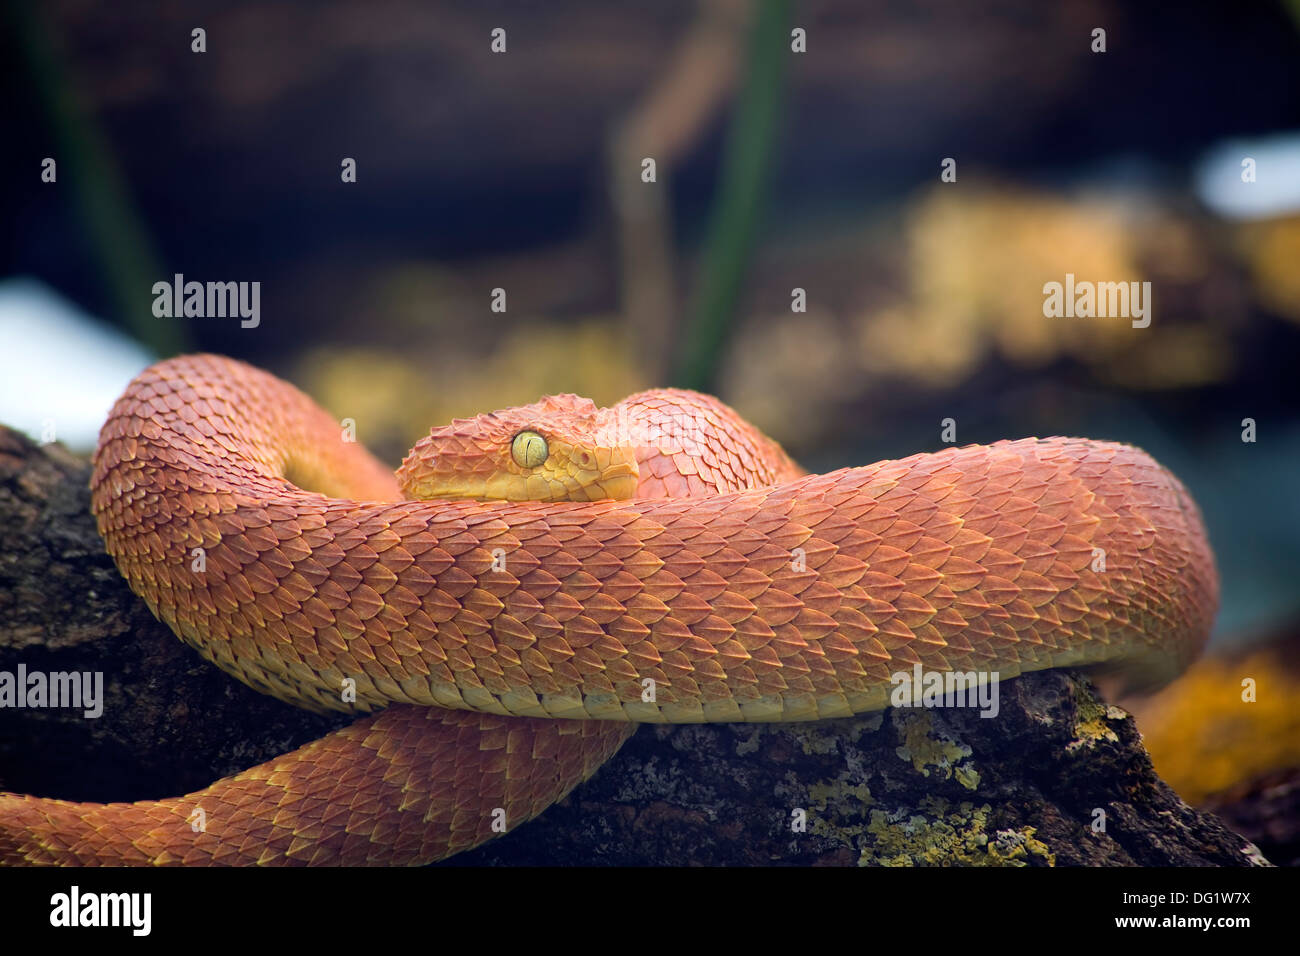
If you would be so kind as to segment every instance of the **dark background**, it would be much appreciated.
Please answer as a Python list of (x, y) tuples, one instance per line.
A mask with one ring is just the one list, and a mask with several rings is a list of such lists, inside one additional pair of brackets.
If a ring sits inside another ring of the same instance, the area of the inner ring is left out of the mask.
[[(1225, 583), (1217, 641), (1242, 641), (1292, 627), (1300, 608), (1295, 581), (1300, 562), (1300, 389), (1294, 369), (1300, 338), (1300, 202), (1296, 201), (1300, 124), (1300, 5), (1281, 1), (1216, 4), (1060, 3), (744, 3), (150, 3), (7, 2), (0, 51), (5, 148), (0, 151), (0, 289), (41, 290), (139, 344), (108, 397), (150, 359), (191, 349), (223, 352), (275, 370), (358, 424), (358, 437), (393, 464), (431, 423), (572, 390), (608, 404), (641, 387), (682, 383), (716, 391), (816, 470), (940, 448), (940, 419), (955, 418), (959, 443), (1064, 433), (1137, 442), (1180, 475), (1204, 508)], [(89, 331), (51, 335), (45, 312), (6, 300), (0, 307), (0, 377), (42, 381), (53, 393), (27, 387), (0, 416), (29, 429), (71, 406), (102, 422), (104, 399), (77, 391), (111, 363)], [(1133, 330), (1126, 319), (1045, 319), (1041, 286), (1070, 272), (1090, 281), (1152, 281), (1152, 326)], [(236, 319), (155, 319), (150, 287), (178, 272), (193, 280), (261, 281), (261, 326), (244, 330)], [(1201, 185), (1208, 180), (1223, 195), (1276, 196), (1250, 219), (1225, 213)], [(1259, 182), (1236, 182), (1243, 155), (1259, 156)], [(657, 157), (657, 183), (638, 181), (640, 156)], [(42, 158), (58, 159), (58, 182), (40, 182)], [(790, 52), (790, 28), (807, 30), (807, 53)], [(340, 182), (341, 158), (357, 159), (358, 182)], [(942, 158), (957, 159), (957, 183), (939, 182)], [(790, 312), (792, 288), (807, 289), (808, 312)], [(490, 51), (492, 28), (507, 29), (507, 53)], [(1258, 442), (1241, 442), (1244, 417), (1257, 420)], [(1107, 30), (1107, 52), (1090, 51), (1094, 27)], [(191, 52), (193, 28), (206, 29), (207, 53)], [(495, 287), (507, 289), (507, 312), (489, 309)]]

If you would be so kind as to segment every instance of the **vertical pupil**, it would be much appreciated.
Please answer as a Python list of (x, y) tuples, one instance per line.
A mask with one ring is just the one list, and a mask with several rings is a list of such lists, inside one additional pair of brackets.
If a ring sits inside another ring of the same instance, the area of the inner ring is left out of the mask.
[(511, 453), (517, 465), (524, 468), (534, 468), (542, 464), (548, 456), (548, 449), (545, 439), (535, 432), (525, 431), (516, 435), (511, 444)]

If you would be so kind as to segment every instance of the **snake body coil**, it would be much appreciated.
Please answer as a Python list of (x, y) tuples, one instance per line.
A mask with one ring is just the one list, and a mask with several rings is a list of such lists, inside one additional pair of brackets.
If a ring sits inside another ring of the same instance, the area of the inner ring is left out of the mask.
[[(591, 453), (572, 442), (572, 461), (622, 469), (600, 490), (561, 494), (595, 501), (400, 500), (395, 479), (300, 391), (250, 366), (211, 355), (165, 361), (141, 373), (116, 404), (101, 434), (92, 484), (93, 508), (109, 551), (132, 588), (184, 641), (252, 687), (309, 707), (383, 712), (202, 791), (172, 800), (102, 806), (0, 793), (0, 863), (423, 863), (470, 847), (535, 815), (597, 769), (642, 721), (798, 720), (844, 716), (887, 706), (892, 673), (911, 670), (998, 672), (1002, 678), (1047, 667), (1108, 664), (1147, 684), (1175, 675), (1201, 650), (1218, 604), (1217, 578), (1197, 509), (1179, 482), (1143, 452), (1117, 443), (1058, 438), (999, 442), (805, 477), (757, 431), (728, 420), (726, 406), (690, 393), (642, 393), (632, 415), (694, 416), (700, 432), (728, 438), (701, 444)], [(451, 431), (433, 453), (408, 458), (408, 492), (453, 455), (451, 474), (473, 472), (478, 451), (471, 434)], [(607, 411), (583, 412), (594, 434), (610, 431)], [(544, 496), (525, 468), (523, 498)], [(207, 827), (190, 826), (200, 808)]]

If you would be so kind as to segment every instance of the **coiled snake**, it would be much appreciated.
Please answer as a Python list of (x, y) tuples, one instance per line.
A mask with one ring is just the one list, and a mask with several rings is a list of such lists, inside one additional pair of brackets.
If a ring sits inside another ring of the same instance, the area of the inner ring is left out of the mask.
[(110, 413), (95, 454), (91, 502), (108, 550), (132, 588), (186, 643), (250, 686), (309, 708), (359, 711), (387, 708), (293, 752), (180, 798), (127, 804), (88, 804), (0, 793), (0, 862), (148, 864), (414, 864), (443, 859), (530, 819), (595, 771), (642, 721), (802, 720), (850, 715), (887, 706), (891, 675), (915, 667), (1013, 675), (1042, 668), (1105, 663), (1146, 684), (1176, 675), (1202, 648), (1218, 603), (1218, 581), (1198, 511), (1179, 481), (1142, 452), (1124, 444), (1052, 437), (968, 447), (806, 476), (773, 444), (714, 398), (670, 390), (641, 393), (608, 410), (568, 395), (438, 428), (414, 447), (395, 479), (304, 394), (273, 376), (227, 358), (193, 355), (159, 363), (136, 377)]

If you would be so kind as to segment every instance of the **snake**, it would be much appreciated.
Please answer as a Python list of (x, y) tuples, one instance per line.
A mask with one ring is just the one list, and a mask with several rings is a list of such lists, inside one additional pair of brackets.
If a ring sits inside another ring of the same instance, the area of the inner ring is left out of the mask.
[(308, 709), (358, 714), (354, 724), (181, 798), (99, 804), (0, 792), (0, 863), (89, 865), (420, 865), (448, 858), (526, 823), (598, 770), (643, 722), (810, 721), (886, 709), (898, 672), (973, 672), (1005, 678), (1052, 667), (1093, 667), (1143, 686), (1173, 679), (1202, 651), (1218, 608), (1219, 580), (1199, 510), (1180, 480), (1141, 450), (1118, 442), (1058, 437), (997, 441), (809, 475), (765, 435), (716, 398), (677, 389), (642, 391), (607, 409), (569, 394), (432, 428), (393, 474), (306, 394), (270, 373), (219, 355), (188, 355), (156, 363), (133, 380), (110, 411), (93, 458), (91, 506), (107, 550), (132, 590), (188, 645), (248, 686)]

